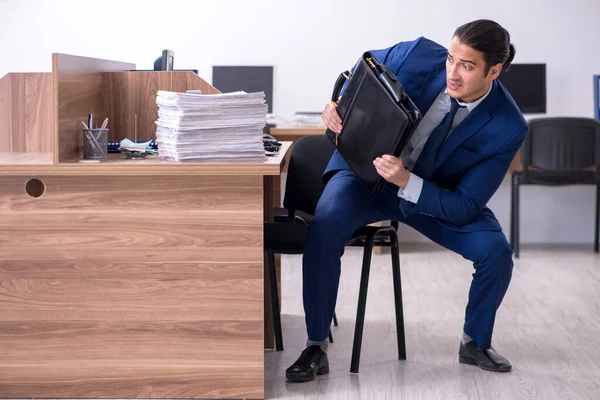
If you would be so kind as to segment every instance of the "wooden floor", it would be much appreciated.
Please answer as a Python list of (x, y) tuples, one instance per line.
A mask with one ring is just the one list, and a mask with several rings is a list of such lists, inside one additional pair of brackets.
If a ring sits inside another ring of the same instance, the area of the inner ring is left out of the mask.
[(284, 256), (282, 260), (282, 319), (285, 351), (265, 353), (265, 397), (271, 399), (374, 399), (512, 399), (600, 399), (600, 256), (593, 252), (592, 246), (568, 247), (523, 247), (520, 259), (515, 261), (512, 283), (497, 316), (493, 347), (513, 363), (513, 372), (506, 374), (486, 372), (475, 367), (458, 364), (457, 355), (472, 267), (470, 263), (461, 257), (434, 245), (402, 246), (401, 260), (406, 334), (407, 361), (398, 361), (395, 335), (390, 254), (374, 255), (370, 282), (360, 374), (350, 374), (349, 369), (362, 254), (360, 249), (349, 248), (343, 258), (341, 282), (337, 308), (339, 327), (333, 329), (335, 341), (329, 348), (330, 374), (304, 384), (285, 382), (285, 369), (294, 362), (304, 347), (306, 338), (301, 291), (301, 256)]

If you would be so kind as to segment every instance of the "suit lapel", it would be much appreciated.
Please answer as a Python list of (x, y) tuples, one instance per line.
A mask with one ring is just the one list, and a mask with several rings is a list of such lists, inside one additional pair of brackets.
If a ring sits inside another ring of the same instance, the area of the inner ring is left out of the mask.
[(476, 107), (476, 109), (472, 112), (460, 123), (456, 127), (450, 134), (448, 138), (442, 146), (436, 160), (434, 170), (438, 168), (459, 145), (481, 129), (485, 125), (491, 120), (492, 116), (487, 109)]
[(495, 110), (497, 101), (499, 87), (497, 81), (494, 81), (491, 91), (484, 101), (480, 104), (462, 121), (457, 126), (442, 146), (436, 160), (434, 170), (438, 168), (460, 144), (476, 133), (488, 123), (492, 119), (492, 115), (491, 111)]

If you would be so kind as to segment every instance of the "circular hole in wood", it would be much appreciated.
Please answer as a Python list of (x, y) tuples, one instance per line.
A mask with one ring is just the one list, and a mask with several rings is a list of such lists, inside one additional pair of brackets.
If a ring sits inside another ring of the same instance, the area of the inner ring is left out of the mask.
[(25, 188), (27, 194), (32, 197), (37, 198), (41, 196), (45, 193), (45, 185), (41, 180), (33, 178), (28, 181)]

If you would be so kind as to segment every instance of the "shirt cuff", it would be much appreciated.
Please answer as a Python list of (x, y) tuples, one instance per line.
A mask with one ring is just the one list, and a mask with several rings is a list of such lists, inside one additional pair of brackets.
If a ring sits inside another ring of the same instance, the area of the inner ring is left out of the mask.
[(423, 184), (423, 179), (411, 173), (407, 184), (405, 189), (399, 188), (398, 197), (399, 197), (412, 203), (417, 204), (422, 190)]

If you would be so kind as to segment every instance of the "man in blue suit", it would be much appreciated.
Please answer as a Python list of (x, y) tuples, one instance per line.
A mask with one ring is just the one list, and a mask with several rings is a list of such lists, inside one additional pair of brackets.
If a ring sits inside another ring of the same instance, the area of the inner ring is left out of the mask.
[[(384, 220), (397, 220), (410, 226), (432, 240), (472, 261), (475, 269), (469, 295), (462, 338), (459, 349), (459, 362), (498, 372), (510, 372), (511, 364), (491, 347), (491, 340), (496, 312), (508, 288), (513, 268), (512, 250), (496, 218), (486, 204), (498, 188), (528, 131), (527, 124), (511, 96), (497, 79), (502, 69), (507, 70), (513, 60), (515, 52), (508, 32), (493, 20), (476, 20), (456, 29), (448, 49), (425, 38), (399, 43), (392, 47), (373, 52), (398, 78), (424, 116), (400, 158), (385, 154), (372, 161), (386, 183), (382, 190), (373, 194), (367, 190), (336, 150), (324, 174), (326, 185), (308, 232), (303, 261), (303, 296), (308, 336), (307, 347), (296, 362), (285, 373), (290, 381), (308, 381), (328, 372), (327, 338), (336, 302), (340, 273), (340, 259), (344, 252), (345, 244), (355, 229), (367, 224)], [(329, 129), (343, 136), (343, 125), (333, 102), (323, 110), (323, 120)]]

